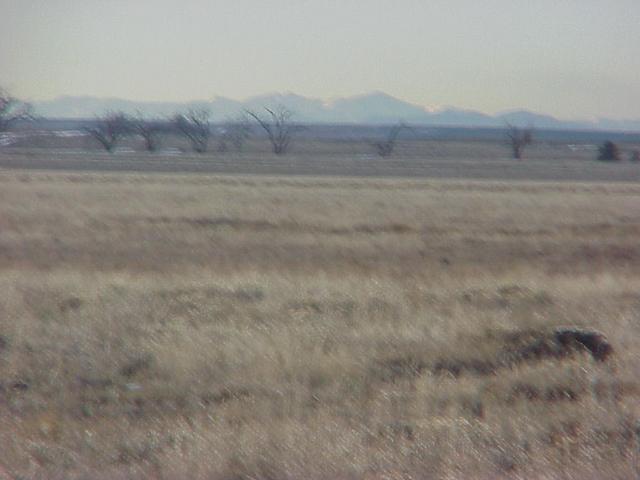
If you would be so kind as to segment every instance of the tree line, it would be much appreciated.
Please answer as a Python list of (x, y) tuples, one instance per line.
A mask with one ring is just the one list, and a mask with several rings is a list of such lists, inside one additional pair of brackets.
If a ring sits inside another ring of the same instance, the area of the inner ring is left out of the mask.
[[(85, 131), (89, 134), (108, 152), (113, 152), (120, 141), (135, 134), (144, 140), (145, 149), (150, 152), (158, 151), (162, 136), (170, 134), (179, 134), (188, 141), (193, 151), (197, 153), (204, 153), (209, 150), (213, 134), (210, 109), (202, 108), (193, 108), (182, 113), (178, 113), (167, 119), (147, 119), (142, 114), (128, 115), (122, 112), (108, 112), (96, 118), (90, 126), (85, 127)], [(265, 131), (274, 154), (283, 155), (288, 152), (294, 136), (302, 127), (292, 122), (293, 113), (283, 106), (272, 108), (265, 108), (265, 114), (247, 110), (236, 117), (228, 120), (223, 124), (220, 133), (216, 136), (218, 152), (225, 152), (231, 149), (241, 150), (251, 131), (251, 120), (255, 120), (258, 126)]]
[[(139, 136), (143, 140), (146, 152), (156, 152), (160, 147), (163, 136), (178, 134), (188, 141), (193, 151), (197, 153), (204, 153), (209, 150), (213, 135), (212, 131), (211, 112), (206, 108), (193, 108), (164, 119), (150, 119), (139, 113), (130, 115), (120, 111), (107, 112), (95, 118), (92, 122), (83, 128), (106, 152), (113, 152), (126, 137)], [(219, 152), (232, 150), (240, 151), (249, 138), (254, 124), (265, 133), (274, 154), (281, 155), (288, 153), (296, 134), (305, 128), (294, 121), (294, 113), (282, 104), (272, 108), (264, 107), (264, 111), (245, 110), (236, 117), (225, 121), (216, 137), (216, 147)], [(0, 134), (9, 130), (18, 123), (35, 119), (31, 105), (16, 98), (0, 87)], [(519, 127), (506, 123), (505, 128), (505, 141), (511, 152), (512, 159), (523, 159), (525, 148), (534, 142), (534, 127)], [(385, 158), (391, 156), (395, 151), (400, 134), (404, 131), (412, 131), (411, 127), (402, 122), (388, 128), (382, 139), (370, 143), (378, 156)], [(617, 161), (621, 159), (620, 148), (612, 141), (605, 141), (598, 149), (598, 161)], [(630, 161), (640, 162), (640, 152), (634, 149), (629, 156)]]

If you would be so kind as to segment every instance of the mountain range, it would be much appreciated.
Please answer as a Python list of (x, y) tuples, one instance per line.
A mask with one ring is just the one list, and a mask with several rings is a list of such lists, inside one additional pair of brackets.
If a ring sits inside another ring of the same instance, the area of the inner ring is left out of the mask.
[(148, 117), (164, 117), (193, 108), (208, 108), (211, 112), (213, 122), (217, 122), (236, 117), (245, 110), (260, 111), (264, 107), (284, 106), (294, 113), (296, 122), (305, 123), (384, 125), (402, 121), (415, 125), (470, 127), (503, 127), (507, 123), (522, 126), (530, 125), (540, 129), (640, 131), (640, 120), (618, 120), (602, 118), (592, 120), (576, 121), (561, 120), (548, 115), (522, 110), (516, 110), (490, 115), (481, 112), (450, 107), (434, 110), (404, 101), (382, 92), (374, 92), (368, 94), (336, 99), (328, 102), (289, 93), (257, 96), (241, 101), (220, 97), (209, 100), (194, 101), (182, 103), (174, 102), (148, 102), (87, 96), (62, 96), (52, 100), (33, 102), (36, 114), (46, 118), (93, 118), (107, 111), (121, 111), (131, 114), (139, 112)]

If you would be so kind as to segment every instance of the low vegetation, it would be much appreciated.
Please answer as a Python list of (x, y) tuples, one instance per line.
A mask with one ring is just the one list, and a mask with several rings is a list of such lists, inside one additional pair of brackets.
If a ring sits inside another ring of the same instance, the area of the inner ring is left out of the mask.
[(640, 415), (638, 368), (640, 261), (639, 187), (627, 184), (574, 184), (188, 176), (4, 172), (0, 178), (0, 478), (324, 479), (329, 478), (598, 478), (627, 479), (636, 476), (636, 422)]
[(620, 153), (619, 149), (617, 145), (611, 141), (606, 141), (599, 147), (598, 152), (598, 160), (603, 161), (620, 161)]

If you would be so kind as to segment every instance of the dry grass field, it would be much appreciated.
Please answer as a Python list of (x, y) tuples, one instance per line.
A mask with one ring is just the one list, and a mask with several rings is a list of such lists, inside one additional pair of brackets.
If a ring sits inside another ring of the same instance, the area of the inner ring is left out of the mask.
[(272, 155), (267, 139), (251, 137), (239, 151), (218, 152), (216, 136), (210, 141), (210, 150), (204, 154), (193, 153), (183, 139), (164, 138), (159, 152), (151, 154), (145, 151), (139, 139), (129, 139), (123, 142), (116, 153), (110, 154), (99, 148), (96, 141), (86, 137), (27, 136), (11, 146), (0, 148), (0, 168), (37, 170), (41, 169), (74, 172), (90, 171), (99, 172), (181, 173), (274, 175), (406, 178), (426, 178), (491, 180), (607, 182), (640, 182), (640, 163), (629, 160), (634, 152), (640, 151), (640, 143), (620, 142), (621, 160), (614, 165), (596, 161), (599, 146), (595, 139), (584, 139), (578, 145), (570, 136), (553, 140), (538, 139), (524, 150), (524, 161), (513, 161), (509, 147), (504, 141), (481, 139), (444, 139), (402, 138), (391, 157), (381, 158), (375, 152), (371, 142), (382, 139), (379, 133), (363, 138), (343, 127), (345, 139), (311, 137), (295, 138), (290, 153), (283, 156)]
[[(175, 174), (50, 172), (6, 170), (0, 172), (0, 479), (328, 479), (630, 479), (638, 475), (639, 448), (636, 430), (640, 409), (640, 183), (548, 183), (457, 180), (228, 176)], [(579, 348), (558, 350), (551, 340), (555, 327), (593, 328), (605, 334), (614, 352), (603, 362)]]

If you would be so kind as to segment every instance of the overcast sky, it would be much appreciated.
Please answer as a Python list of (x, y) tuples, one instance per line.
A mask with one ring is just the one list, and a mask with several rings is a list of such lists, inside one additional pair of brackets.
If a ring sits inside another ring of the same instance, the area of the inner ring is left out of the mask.
[(239, 99), (263, 93), (286, 92), (326, 99), (379, 90), (408, 101), (431, 107), (451, 105), (491, 113), (521, 107), (566, 118), (605, 116), (616, 118), (640, 118), (640, 0), (125, 0), (0, 0), (0, 83), (19, 96), (33, 100), (47, 99), (60, 95), (96, 95), (131, 99), (178, 101), (224, 96)]

